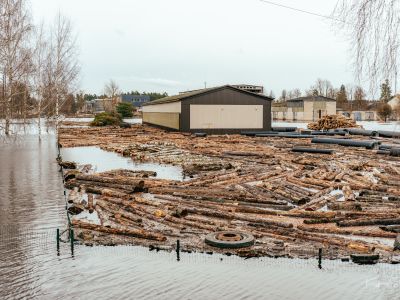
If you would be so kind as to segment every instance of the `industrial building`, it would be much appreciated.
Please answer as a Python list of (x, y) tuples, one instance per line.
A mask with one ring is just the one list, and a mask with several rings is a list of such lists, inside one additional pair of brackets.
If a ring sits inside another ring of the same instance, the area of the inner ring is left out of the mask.
[(93, 113), (95, 114), (100, 113), (106, 111), (111, 111), (113, 110), (115, 105), (114, 100), (113, 102), (111, 98), (106, 98), (102, 99), (98, 99), (88, 100), (85, 103), (83, 111), (86, 113)]
[(118, 102), (130, 103), (135, 107), (140, 107), (145, 103), (149, 102), (150, 100), (150, 96), (146, 95), (127, 94), (125, 94), (120, 96), (119, 95), (119, 100)]
[(262, 86), (250, 85), (243, 84), (239, 85), (234, 85), (232, 86), (246, 91), (247, 91), (260, 94), (264, 94), (264, 87)]
[(299, 121), (315, 121), (322, 117), (326, 115), (336, 115), (336, 100), (334, 99), (322, 96), (305, 96), (307, 97), (302, 97), (281, 102), (274, 103), (272, 109), (273, 119), (276, 120)]
[(173, 130), (178, 130), (184, 132), (202, 132), (219, 134), (232, 133), (238, 133), (245, 130), (262, 131), (266, 131), (271, 130), (271, 106), (272, 98), (259, 94), (243, 90), (230, 85), (226, 85), (220, 87), (210, 88), (183, 93), (174, 96), (170, 96), (143, 104), (143, 122), (154, 125)]

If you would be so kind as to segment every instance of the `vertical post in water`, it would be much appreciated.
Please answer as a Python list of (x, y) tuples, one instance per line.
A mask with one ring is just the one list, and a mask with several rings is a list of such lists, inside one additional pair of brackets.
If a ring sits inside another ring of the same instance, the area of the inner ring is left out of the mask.
[(71, 254), (73, 258), (74, 256), (74, 231), (71, 227), (70, 231), (70, 235), (71, 249)]
[(318, 265), (319, 269), (322, 269), (322, 248), (319, 248), (318, 261)]
[(177, 240), (177, 245), (176, 249), (177, 255), (177, 261), (180, 261), (180, 240)]
[(61, 255), (60, 254), (60, 231), (57, 227), (56, 235), (57, 241), (56, 240), (57, 244), (57, 256)]
[(64, 188), (64, 193), (65, 207), (66, 211), (68, 208), (66, 195), (66, 191)]

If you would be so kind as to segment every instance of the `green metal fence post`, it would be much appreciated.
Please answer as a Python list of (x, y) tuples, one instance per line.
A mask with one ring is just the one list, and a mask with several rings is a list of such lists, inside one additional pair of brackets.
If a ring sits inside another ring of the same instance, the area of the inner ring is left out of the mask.
[(318, 259), (318, 265), (319, 269), (322, 269), (322, 248), (319, 248)]
[(73, 258), (74, 255), (74, 231), (71, 227), (70, 231), (70, 235), (71, 249), (71, 254)]
[(60, 254), (60, 231), (58, 227), (57, 229), (56, 234), (57, 242), (56, 240), (57, 244), (57, 256), (61, 255)]

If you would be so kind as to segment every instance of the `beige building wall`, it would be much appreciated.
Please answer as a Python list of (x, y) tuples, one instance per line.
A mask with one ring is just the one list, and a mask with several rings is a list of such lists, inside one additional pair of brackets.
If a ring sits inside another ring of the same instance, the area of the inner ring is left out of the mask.
[(395, 97), (387, 103), (391, 106), (392, 109), (395, 109), (399, 104), (400, 106), (400, 101), (399, 96), (397, 96)]
[(156, 125), (165, 127), (179, 130), (180, 128), (180, 113), (168, 112), (143, 112), (143, 116), (142, 119), (144, 123), (150, 123)]
[(152, 105), (144, 105), (142, 109), (143, 112), (158, 112), (177, 113), (181, 113), (181, 103), (180, 101), (178, 102), (167, 103)]
[(336, 115), (336, 102), (326, 102), (327, 115)]
[(304, 101), (304, 107), (303, 120), (301, 121), (313, 121), (314, 119), (314, 102), (312, 101)]
[(304, 107), (272, 107), (272, 118), (276, 120), (299, 121), (316, 121), (319, 117), (319, 111), (321, 111), (321, 116), (330, 115), (336, 115), (336, 102), (330, 101), (304, 101)]
[(233, 128), (238, 129), (263, 129), (263, 105), (190, 105), (190, 129), (229, 129)]

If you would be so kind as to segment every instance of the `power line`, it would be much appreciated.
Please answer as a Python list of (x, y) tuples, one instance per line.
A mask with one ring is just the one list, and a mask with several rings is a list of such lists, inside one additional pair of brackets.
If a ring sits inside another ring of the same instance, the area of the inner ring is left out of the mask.
[(272, 5), (287, 9), (315, 16), (332, 20), (345, 23), (343, 22), (345, 21), (337, 19), (333, 17), (316, 13), (301, 9), (296, 8), (294, 7), (288, 6), (281, 4), (273, 2), (266, 0), (258, 0), (261, 2)]

